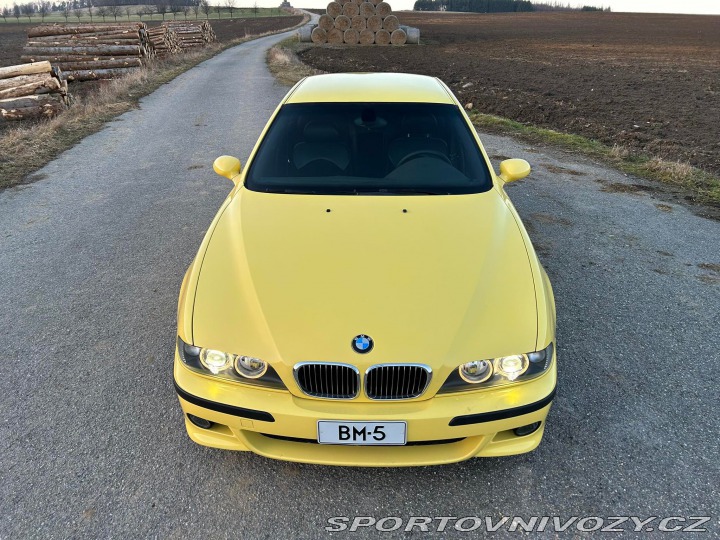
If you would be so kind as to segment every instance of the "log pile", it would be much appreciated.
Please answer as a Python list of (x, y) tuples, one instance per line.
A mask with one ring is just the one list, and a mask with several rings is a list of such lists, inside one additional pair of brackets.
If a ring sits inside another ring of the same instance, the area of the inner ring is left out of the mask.
[(169, 55), (178, 53), (182, 51), (181, 42), (176, 32), (170, 28), (164, 25), (148, 28), (147, 32), (149, 39), (154, 51), (158, 56), (163, 57)]
[(178, 39), (180, 48), (184, 50), (191, 48), (204, 46), (217, 40), (217, 38), (208, 20), (200, 22), (198, 21), (171, 21), (165, 22), (162, 26), (166, 27), (176, 34)]
[(51, 117), (63, 110), (69, 105), (71, 97), (67, 90), (67, 81), (63, 80), (60, 70), (47, 61), (4, 67), (0, 67), (0, 115), (6, 120), (20, 120), (32, 118)]
[[(407, 43), (419, 44), (419, 30), (407, 27), (401, 27), (398, 19), (392, 12), (390, 4), (381, 0), (338, 0), (329, 2), (325, 14), (321, 15), (317, 25), (312, 25), (301, 28), (298, 33), (300, 41), (336, 45), (345, 44), (376, 45), (403, 45)], [(412, 39), (408, 39), (409, 35), (411, 29)]]
[(141, 66), (144, 59), (155, 55), (145, 23), (80, 24), (53, 24), (34, 27), (28, 30), (28, 41), (23, 51), (22, 60), (31, 62), (49, 61), (62, 69), (64, 78), (69, 81), (80, 81), (112, 78), (123, 75)]

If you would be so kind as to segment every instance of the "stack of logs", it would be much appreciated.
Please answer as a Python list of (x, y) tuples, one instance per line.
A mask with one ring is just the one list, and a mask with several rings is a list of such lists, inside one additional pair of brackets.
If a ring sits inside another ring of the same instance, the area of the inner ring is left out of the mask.
[(321, 15), (316, 27), (305, 27), (300, 30), (300, 40), (320, 44), (327, 43), (337, 45), (342, 43), (368, 45), (374, 44), (381, 45), (403, 45), (407, 43), (419, 43), (419, 31), (412, 29), (414, 31), (410, 37), (406, 26), (401, 28), (398, 18), (393, 14), (389, 3), (379, 0), (340, 0), (329, 2), (325, 14)]
[(148, 36), (154, 51), (158, 56), (163, 57), (169, 55), (178, 53), (182, 51), (181, 42), (176, 32), (165, 25), (150, 27), (147, 31)]
[(54, 24), (35, 27), (28, 30), (28, 41), (21, 59), (32, 62), (47, 60), (60, 67), (66, 80), (71, 81), (79, 81), (112, 78), (123, 75), (141, 66), (144, 58), (151, 57), (154, 53), (147, 31), (147, 26), (142, 23), (83, 24)]
[(196, 21), (174, 21), (163, 23), (163, 26), (168, 28), (177, 35), (180, 48), (184, 50), (190, 48), (204, 46), (209, 43), (216, 41), (216, 36), (209, 22), (205, 21), (200, 22)]
[(19, 120), (31, 118), (50, 117), (65, 109), (71, 98), (67, 90), (67, 81), (62, 80), (61, 73), (57, 67), (52, 67), (49, 61), (40, 62), (0, 68), (0, 113), (5, 120)]

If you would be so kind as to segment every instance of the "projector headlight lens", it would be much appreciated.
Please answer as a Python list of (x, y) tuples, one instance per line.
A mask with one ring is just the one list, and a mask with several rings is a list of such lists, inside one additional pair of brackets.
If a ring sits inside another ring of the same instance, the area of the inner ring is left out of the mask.
[(480, 360), (478, 361), (474, 361), (464, 364), (459, 367), (459, 376), (465, 381), (472, 384), (478, 384), (486, 381), (493, 375), (493, 367), (491, 362), (486, 360)]
[(247, 378), (253, 379), (261, 377), (267, 371), (267, 364), (263, 361), (257, 358), (245, 356), (237, 356), (234, 363), (235, 369), (239, 374)]
[(217, 350), (209, 349), (201, 349), (200, 358), (202, 365), (214, 374), (216, 374), (228, 367), (231, 362), (231, 355)]
[(497, 372), (507, 378), (508, 380), (513, 381), (527, 371), (529, 364), (528, 359), (526, 355), (513, 355), (499, 358), (495, 362), (495, 367)]

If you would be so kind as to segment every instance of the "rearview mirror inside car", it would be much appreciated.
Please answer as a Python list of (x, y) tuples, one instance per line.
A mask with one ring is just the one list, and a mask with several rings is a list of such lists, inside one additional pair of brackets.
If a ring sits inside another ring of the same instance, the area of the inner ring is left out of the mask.
[(219, 175), (229, 179), (236, 183), (238, 179), (241, 169), (241, 164), (240, 160), (234, 157), (225, 155), (219, 157), (214, 161), (213, 166), (214, 171)]
[(522, 179), (528, 176), (531, 172), (531, 168), (528, 162), (522, 159), (510, 159), (500, 162), (500, 178), (506, 183)]

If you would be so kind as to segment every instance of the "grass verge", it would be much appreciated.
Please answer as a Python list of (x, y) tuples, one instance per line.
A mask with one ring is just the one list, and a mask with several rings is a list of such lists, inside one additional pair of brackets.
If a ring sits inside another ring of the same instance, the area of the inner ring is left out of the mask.
[(75, 104), (66, 111), (52, 119), (23, 124), (18, 127), (9, 129), (0, 136), (0, 190), (20, 183), (33, 172), (39, 169), (58, 155), (76, 144), (85, 137), (100, 130), (106, 123), (121, 114), (136, 107), (140, 99), (194, 66), (231, 47), (268, 34), (236, 38), (228, 42), (212, 44), (200, 50), (153, 61), (129, 75), (103, 84), (98, 90), (78, 99)]
[(695, 202), (706, 203), (716, 206), (720, 205), (720, 178), (687, 164), (635, 153), (619, 146), (611, 147), (600, 142), (580, 136), (528, 125), (507, 119), (474, 111), (468, 113), (474, 125), (478, 128), (492, 132), (509, 135), (530, 142), (547, 144), (598, 159), (626, 173), (680, 188), (688, 192)]
[(268, 67), (270, 71), (280, 83), (291, 86), (298, 82), (303, 78), (309, 76), (324, 73), (320, 71), (312, 68), (302, 62), (297, 55), (298, 51), (308, 46), (308, 44), (298, 42), (293, 36), (281, 42), (269, 49), (266, 58)]

